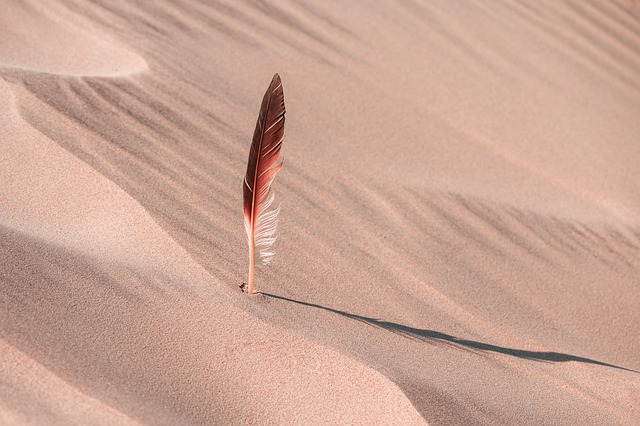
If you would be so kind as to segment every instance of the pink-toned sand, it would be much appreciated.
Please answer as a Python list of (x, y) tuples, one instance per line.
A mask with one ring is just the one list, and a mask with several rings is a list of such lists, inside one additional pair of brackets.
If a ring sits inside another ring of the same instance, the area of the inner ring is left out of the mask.
[[(124, 1), (30, 0), (0, 3), (0, 424), (478, 424), (640, 424), (640, 5), (631, 0), (503, 1), (192, 1), (128, 2)], [(275, 71), (283, 78), (287, 110), (285, 164), (273, 187), (282, 206), (274, 263), (256, 271), (257, 296), (240, 292), (248, 264), (241, 195), (247, 155), (262, 95)]]

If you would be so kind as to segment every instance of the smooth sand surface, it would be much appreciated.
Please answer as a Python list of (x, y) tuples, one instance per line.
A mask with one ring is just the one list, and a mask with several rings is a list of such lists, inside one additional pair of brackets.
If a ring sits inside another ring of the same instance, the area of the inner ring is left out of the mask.
[[(0, 423), (5, 424), (629, 424), (640, 422), (640, 65), (640, 6), (634, 1), (414, 1), (183, 1), (139, 2), (62, 0), (51, 2), (1, 2), (0, 36)], [(275, 71), (282, 75), (287, 109), (285, 166), (273, 185), (282, 203), (275, 262), (256, 271), (257, 296), (240, 292), (248, 264), (241, 195), (247, 155), (262, 95)]]

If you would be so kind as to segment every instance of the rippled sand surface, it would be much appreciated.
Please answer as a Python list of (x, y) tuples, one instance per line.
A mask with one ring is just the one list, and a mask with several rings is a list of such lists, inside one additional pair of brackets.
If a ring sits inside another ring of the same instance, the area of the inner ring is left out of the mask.
[[(0, 31), (0, 423), (5, 424), (339, 424), (637, 424), (640, 418), (640, 245), (640, 6), (634, 1), (397, 1), (169, 1), (147, 2), (58, 0), (49, 2), (28, 1), (2, 3)], [(262, 95), (275, 72), (282, 76), (287, 109), (285, 166), (273, 185), (282, 207), (274, 263), (256, 271), (257, 296), (240, 293), (248, 264), (241, 195), (246, 159)]]

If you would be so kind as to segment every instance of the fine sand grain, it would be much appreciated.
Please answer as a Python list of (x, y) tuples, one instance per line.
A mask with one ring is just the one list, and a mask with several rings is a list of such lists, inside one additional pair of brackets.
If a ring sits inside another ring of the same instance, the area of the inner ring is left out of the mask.
[[(640, 6), (634, 1), (354, 1), (167, 1), (147, 2), (58, 0), (49, 2), (0, 2), (0, 424), (616, 424), (635, 425), (640, 419), (640, 75)], [(262, 95), (275, 71), (283, 78), (287, 115), (284, 167), (273, 187), (282, 203), (275, 262), (256, 271), (257, 296), (240, 292), (248, 266), (241, 197), (247, 155)]]

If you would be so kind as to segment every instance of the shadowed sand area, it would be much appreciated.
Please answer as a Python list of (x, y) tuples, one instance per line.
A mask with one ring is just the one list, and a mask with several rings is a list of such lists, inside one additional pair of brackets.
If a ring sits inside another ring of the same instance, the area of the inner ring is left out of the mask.
[[(147, 2), (58, 0), (50, 2), (4, 2), (0, 27), (0, 424), (315, 424), (637, 424), (640, 417), (640, 187), (640, 7), (633, 1), (354, 1), (167, 1)], [(287, 113), (284, 167), (274, 184), (277, 201), (283, 201), (274, 263), (256, 271), (256, 296), (241, 293), (248, 263), (242, 216), (242, 178), (261, 97), (275, 71), (282, 76)]]

